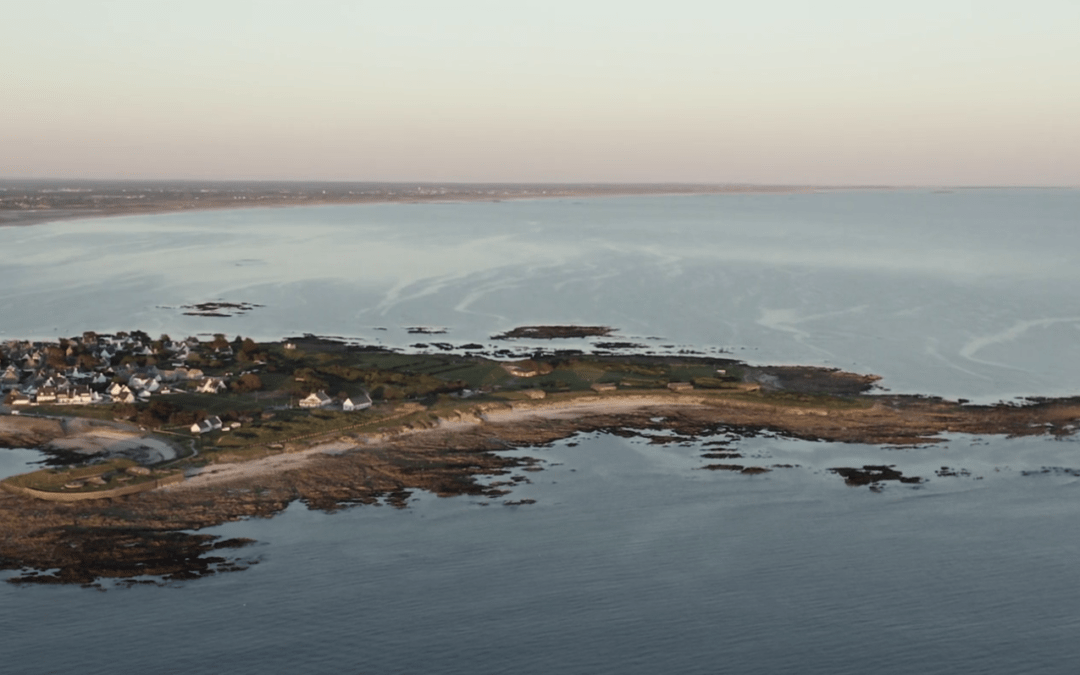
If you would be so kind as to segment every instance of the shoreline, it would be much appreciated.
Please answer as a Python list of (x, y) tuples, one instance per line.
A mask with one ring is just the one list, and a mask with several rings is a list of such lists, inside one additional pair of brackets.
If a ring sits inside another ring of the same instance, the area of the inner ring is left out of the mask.
[[(732, 359), (706, 356), (541, 354), (510, 363), (484, 355), (402, 355), (392, 351), (356, 349), (338, 341), (318, 339), (263, 343), (246, 340), (154, 339), (140, 331), (107, 336), (89, 332), (60, 344), (4, 343), (9, 362), (97, 360), (77, 376), (85, 379), (128, 358), (127, 385), (140, 389), (151, 376), (149, 363), (188, 362), (182, 372), (157, 370), (178, 396), (148, 393), (137, 406), (115, 378), (101, 407), (42, 405), (35, 414), (0, 415), (0, 446), (39, 448), (58, 454), (55, 467), (4, 479), (0, 500), (0, 569), (19, 569), (11, 583), (96, 583), (107, 578), (157, 577), (166, 582), (243, 568), (238, 557), (223, 567), (221, 549), (242, 546), (198, 531), (240, 519), (273, 516), (296, 502), (327, 513), (361, 504), (405, 508), (418, 489), (439, 496), (472, 496), (481, 504), (523, 505), (507, 495), (545, 464), (527, 451), (582, 434), (601, 433), (642, 438), (655, 445), (699, 443), (700, 469), (752, 476), (800, 469), (739, 452), (741, 440), (759, 435), (866, 446), (864, 459), (817, 467), (849, 484), (880, 491), (883, 481), (921, 482), (885, 465), (880, 449), (942, 443), (952, 434), (1073, 437), (1080, 426), (1080, 397), (1032, 400), (1029, 405), (972, 405), (930, 397), (872, 392), (877, 376), (809, 366), (756, 366)], [(35, 405), (47, 386), (38, 382), (36, 391), (10, 391), (11, 408)], [(552, 336), (565, 334), (569, 326), (528, 326), (516, 330)], [(17, 388), (32, 385), (33, 374), (12, 366), (4, 372), (19, 374)], [(89, 463), (80, 455), (102, 451)], [(325, 391), (339, 391), (336, 402)]]
[[(375, 192), (359, 194), (354, 191), (327, 196), (321, 186), (334, 187), (335, 183), (288, 183), (297, 193), (284, 195), (275, 187), (283, 184), (256, 182), (241, 187), (234, 183), (164, 181), (159, 184), (178, 186), (168, 195), (153, 194), (158, 183), (77, 181), (0, 181), (0, 185), (9, 185), (6, 191), (0, 191), (0, 227), (19, 227), (71, 220), (192, 212), (226, 211), (240, 209), (349, 205), (453, 203), (643, 196), (694, 196), (718, 194), (765, 194), (876, 189), (895, 189), (886, 187), (870, 187), (661, 184), (421, 184), (427, 192), (412, 192), (417, 184), (367, 184)], [(93, 188), (83, 188), (81, 192), (59, 193), (55, 185), (81, 184), (99, 185), (102, 191), (131, 190), (134, 194), (124, 195), (125, 203), (101, 204), (102, 195), (95, 193)], [(11, 185), (24, 182), (37, 185), (15, 196)], [(31, 202), (46, 205), (33, 208), (17, 207)], [(149, 196), (155, 201), (149, 202), (132, 198)]]

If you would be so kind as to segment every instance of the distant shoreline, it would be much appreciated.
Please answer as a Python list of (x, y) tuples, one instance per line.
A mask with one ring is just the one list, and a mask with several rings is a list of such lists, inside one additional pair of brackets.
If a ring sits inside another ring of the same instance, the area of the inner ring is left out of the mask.
[(885, 187), (848, 187), (670, 184), (510, 184), (324, 183), (148, 182), (55, 181), (0, 181), (0, 226), (25, 226), (75, 219), (258, 208), (401, 203), (432, 203), (641, 196), (688, 196), (712, 194), (770, 194), (833, 190), (892, 189)]

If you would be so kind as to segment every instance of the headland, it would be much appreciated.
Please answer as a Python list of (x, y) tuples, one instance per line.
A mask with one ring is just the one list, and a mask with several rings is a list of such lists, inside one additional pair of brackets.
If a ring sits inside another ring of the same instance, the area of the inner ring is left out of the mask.
[[(360, 346), (309, 336), (268, 343), (218, 335), (211, 339), (156, 337), (134, 331), (112, 335), (90, 333), (53, 343), (7, 341), (0, 349), (0, 382), (5, 390), (0, 426), (0, 446), (40, 448), (50, 456), (49, 467), (0, 481), (0, 569), (22, 569), (15, 582), (92, 584), (103, 578), (131, 579), (148, 575), (166, 580), (190, 578), (247, 565), (242, 556), (225, 557), (221, 550), (246, 545), (196, 533), (199, 529), (250, 516), (271, 516), (299, 499), (310, 508), (332, 510), (358, 504), (404, 507), (413, 491), (425, 490), (441, 496), (472, 495), (486, 503), (518, 504), (512, 492), (525, 471), (543, 469), (536, 458), (501, 455), (499, 450), (535, 446), (593, 431), (647, 436), (651, 443), (675, 442), (725, 431), (735, 437), (766, 431), (794, 438), (898, 446), (935, 443), (946, 433), (1064, 436), (1074, 434), (1080, 415), (1080, 397), (978, 407), (931, 397), (890, 395), (875, 389), (876, 377), (816, 367), (756, 366), (722, 357), (589, 354), (551, 348), (512, 360), (458, 350), (414, 354)], [(753, 475), (788, 469), (741, 456), (736, 443), (703, 451), (707, 469)], [(885, 466), (833, 467), (838, 480), (877, 489), (886, 481), (919, 482)], [(609, 334), (607, 327), (522, 326), (496, 338)]]

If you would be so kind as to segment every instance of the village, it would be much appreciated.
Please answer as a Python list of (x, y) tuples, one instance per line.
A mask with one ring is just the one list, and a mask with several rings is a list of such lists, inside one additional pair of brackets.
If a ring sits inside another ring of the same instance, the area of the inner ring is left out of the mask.
[[(13, 414), (40, 406), (65, 406), (145, 404), (159, 398), (175, 394), (216, 395), (231, 391), (244, 392), (261, 389), (262, 385), (257, 373), (266, 363), (265, 347), (239, 337), (230, 343), (221, 333), (206, 342), (193, 337), (173, 341), (167, 334), (154, 339), (142, 331), (102, 334), (88, 331), (79, 336), (52, 342), (10, 340), (0, 344), (0, 395)], [(291, 401), (299, 408), (355, 411), (370, 408), (372, 401), (366, 391), (341, 399), (333, 398), (320, 389)], [(190, 431), (194, 434), (239, 427), (239, 422), (224, 423), (218, 415), (191, 420)]]

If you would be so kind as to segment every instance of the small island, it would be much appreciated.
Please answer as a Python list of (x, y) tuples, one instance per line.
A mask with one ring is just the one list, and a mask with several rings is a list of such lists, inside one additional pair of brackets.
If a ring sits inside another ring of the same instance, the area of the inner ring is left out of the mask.
[[(270, 343), (219, 334), (208, 339), (156, 337), (136, 331), (107, 335), (90, 332), (52, 343), (13, 340), (0, 345), (0, 446), (39, 448), (49, 456), (48, 467), (0, 481), (0, 569), (22, 570), (11, 582), (95, 584), (100, 579), (186, 579), (247, 566), (254, 562), (230, 551), (250, 543), (191, 532), (249, 516), (271, 516), (298, 499), (313, 509), (333, 510), (360, 504), (404, 507), (413, 490), (426, 490), (442, 496), (473, 495), (489, 504), (523, 505), (510, 496), (523, 477), (514, 470), (541, 470), (539, 459), (501, 456), (499, 450), (541, 445), (585, 431), (637, 434), (666, 430), (649, 441), (662, 443), (726, 431), (737, 437), (765, 430), (797, 438), (897, 446), (934, 443), (946, 432), (1019, 435), (1072, 435), (1080, 415), (1080, 398), (1033, 400), (1025, 404), (969, 405), (932, 397), (891, 395), (875, 389), (876, 377), (817, 367), (757, 366), (726, 358), (537, 349), (512, 359), (504, 349), (486, 353), (476, 345), (443, 345), (437, 353), (407, 353), (307, 335)], [(916, 483), (923, 479), (884, 466), (834, 467), (838, 481), (878, 490), (884, 481)], [(716, 461), (700, 468), (754, 476), (791, 467), (748, 463), (736, 449), (711, 447), (701, 456)], [(559, 338), (569, 335), (608, 337), (613, 328), (530, 325), (499, 337)]]

